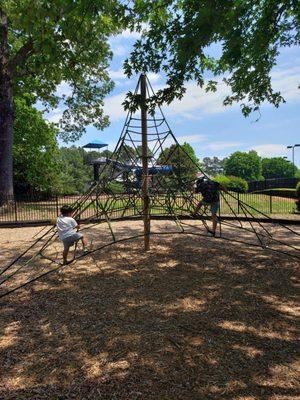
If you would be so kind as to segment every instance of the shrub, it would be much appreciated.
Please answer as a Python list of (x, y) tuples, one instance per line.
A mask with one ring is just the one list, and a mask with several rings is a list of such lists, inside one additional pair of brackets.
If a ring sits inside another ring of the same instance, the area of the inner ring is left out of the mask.
[(298, 182), (298, 184), (296, 186), (296, 208), (299, 213), (300, 211), (300, 182)]
[(300, 198), (300, 181), (299, 181), (296, 186), (296, 196), (299, 200)]
[(124, 193), (124, 185), (120, 182), (115, 181), (111, 181), (110, 183), (109, 181), (107, 188), (113, 192), (111, 193), (117, 194)]
[(228, 189), (237, 192), (244, 193), (248, 191), (248, 185), (247, 181), (241, 178), (233, 176), (218, 175), (213, 179)]

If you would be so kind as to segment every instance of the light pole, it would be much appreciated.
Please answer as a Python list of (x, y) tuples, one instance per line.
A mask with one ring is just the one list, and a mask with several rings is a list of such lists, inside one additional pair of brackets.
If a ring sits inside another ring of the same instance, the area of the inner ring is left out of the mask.
[(293, 144), (295, 145), (291, 145), (287, 146), (287, 149), (292, 149), (292, 156), (293, 172), (293, 177), (295, 177), (295, 168), (294, 155), (294, 151), (295, 147), (300, 147), (300, 144)]

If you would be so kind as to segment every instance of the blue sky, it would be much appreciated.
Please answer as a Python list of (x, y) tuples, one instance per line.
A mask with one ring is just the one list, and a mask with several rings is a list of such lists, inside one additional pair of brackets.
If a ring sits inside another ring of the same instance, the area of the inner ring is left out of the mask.
[[(208, 94), (192, 82), (187, 83), (187, 93), (181, 101), (175, 101), (169, 106), (162, 107), (164, 112), (173, 131), (179, 142), (187, 141), (192, 145), (200, 159), (206, 156), (216, 156), (223, 158), (238, 150), (245, 151), (254, 149), (262, 156), (288, 156), (291, 160), (291, 151), (286, 149), (287, 145), (300, 143), (300, 91), (297, 87), (300, 83), (300, 47), (282, 49), (277, 65), (274, 69), (272, 76), (274, 87), (281, 91), (287, 102), (277, 109), (268, 104), (261, 106), (261, 118), (255, 123), (256, 115), (244, 118), (238, 105), (230, 107), (223, 107), (222, 102), (229, 89), (220, 81), (220, 89), (215, 93)], [(99, 139), (109, 144), (109, 149), (113, 150), (122, 129), (126, 114), (121, 105), (128, 90), (132, 90), (136, 87), (137, 76), (129, 80), (123, 74), (122, 65), (138, 34), (125, 31), (110, 40), (114, 56), (110, 69), (111, 76), (115, 82), (115, 88), (105, 100), (105, 111), (110, 117), (111, 125), (103, 131), (98, 131), (93, 127), (87, 127), (87, 133), (74, 145), (81, 146), (95, 139)], [(156, 74), (147, 75), (155, 89), (164, 86), (164, 75)], [(57, 121), (62, 112), (58, 108), (49, 114), (49, 120)], [(295, 149), (295, 162), (300, 168), (300, 147)], [(68, 86), (62, 84), (59, 89), (60, 93), (68, 90)], [(215, 47), (212, 52), (219, 51)]]

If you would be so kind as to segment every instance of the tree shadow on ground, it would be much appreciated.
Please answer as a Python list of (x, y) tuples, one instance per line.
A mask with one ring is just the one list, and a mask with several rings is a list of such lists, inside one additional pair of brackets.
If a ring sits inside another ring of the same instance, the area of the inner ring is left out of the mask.
[[(297, 395), (297, 377), (296, 356), (298, 346), (296, 328), (296, 277), (298, 262), (292, 259), (247, 247), (209, 238), (200, 238), (187, 235), (157, 236), (152, 238), (152, 250), (148, 253), (142, 252), (142, 240), (137, 240), (112, 247), (68, 267), (62, 275), (52, 274), (44, 281), (6, 299), (6, 304), (2, 304), (0, 332), (0, 359), (1, 363), (0, 398), (9, 399), (199, 399), (262, 399), (295, 399)], [(131, 230), (133, 235), (138, 229), (125, 226), (119, 232)]]

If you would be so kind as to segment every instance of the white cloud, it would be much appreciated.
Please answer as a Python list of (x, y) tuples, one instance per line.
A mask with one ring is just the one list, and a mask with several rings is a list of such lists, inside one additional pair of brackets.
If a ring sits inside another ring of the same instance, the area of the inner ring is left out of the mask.
[[(131, 31), (127, 29), (116, 35), (110, 37), (109, 41), (111, 48), (112, 51), (115, 57), (121, 57), (128, 56), (130, 52), (132, 46), (135, 41), (141, 37), (142, 33), (143, 32)], [(147, 25), (146, 24), (142, 24), (142, 31), (143, 31), (147, 29)]]
[(146, 23), (142, 23), (141, 26), (141, 32), (133, 31), (129, 30), (131, 29), (126, 29), (124, 30), (119, 34), (112, 37), (113, 40), (128, 39), (139, 39), (141, 36), (142, 32), (147, 30), (148, 29), (148, 25)]
[(129, 29), (125, 29), (127, 30), (121, 31), (123, 32), (116, 36), (116, 38), (127, 39), (136, 39), (140, 38), (141, 34), (140, 32), (134, 31), (130, 31)]
[(125, 92), (117, 95), (111, 96), (106, 98), (104, 104), (104, 110), (105, 114), (109, 115), (111, 121), (118, 121), (122, 119), (125, 119), (127, 113), (124, 109), (122, 105), (125, 99), (126, 95), (126, 93)]
[[(137, 82), (138, 80), (138, 76), (131, 78), (130, 81), (124, 73), (123, 69), (118, 69), (120, 70), (109, 70), (109, 74), (112, 79), (123, 80), (124, 80), (123, 84), (134, 86)], [(161, 76), (160, 74), (154, 73), (149, 73), (148, 75), (147, 73), (148, 78), (151, 83), (156, 83), (160, 80)]]
[(150, 73), (147, 74), (147, 76), (151, 84), (153, 83), (157, 83), (160, 80), (161, 76), (160, 74), (150, 72)]
[(243, 145), (243, 143), (239, 142), (221, 141), (215, 141), (217, 142), (213, 142), (207, 145), (205, 145), (205, 148), (210, 150), (215, 151), (223, 150), (229, 148), (239, 147)]
[(190, 135), (178, 136), (177, 139), (180, 144), (182, 144), (185, 142), (192, 144), (190, 143), (197, 143), (202, 142), (208, 138), (204, 135), (198, 134), (192, 134)]
[(204, 115), (211, 114), (215, 114), (222, 113), (229, 110), (229, 108), (223, 106), (223, 101), (226, 96), (230, 93), (227, 85), (219, 79), (218, 82), (218, 88), (217, 92), (212, 92), (206, 93), (205, 90), (196, 85), (194, 82), (189, 82), (186, 86), (186, 93), (182, 100), (176, 100), (172, 103), (170, 105), (168, 109), (169, 114), (183, 115), (187, 118), (197, 119)]
[(260, 156), (265, 157), (282, 156), (286, 155), (287, 150), (285, 145), (281, 144), (263, 144), (261, 145), (254, 146), (249, 149), (250, 150), (255, 150)]
[(109, 70), (109, 76), (113, 79), (124, 79), (127, 77), (124, 74), (123, 70), (121, 69), (117, 70)]
[(129, 47), (121, 44), (115, 44), (117, 45), (111, 44), (111, 49), (114, 55), (115, 56), (120, 57), (124, 56), (128, 54), (130, 50)]
[(185, 121), (185, 120), (194, 121), (198, 121), (203, 119), (203, 115), (199, 115), (186, 112), (182, 112), (180, 115), (179, 119), (175, 122), (180, 123), (181, 123)]
[[(110, 96), (105, 99), (104, 106), (104, 112), (108, 115), (109, 115), (111, 121), (118, 121), (124, 119), (124, 121), (127, 114), (127, 111), (125, 111), (122, 104), (124, 101), (126, 97), (127, 92), (123, 92), (116, 95)], [(120, 78), (118, 79), (122, 79), (121, 76), (121, 70), (117, 70), (119, 71), (112, 71), (114, 76)], [(137, 81), (137, 80), (134, 81), (132, 80), (128, 81), (124, 81), (127, 83), (130, 82), (133, 90), (135, 86)], [(155, 74), (154, 75), (154, 79), (159, 79), (159, 75)], [(119, 80), (118, 83), (120, 82)]]
[[(239, 106), (236, 104), (230, 107), (223, 106), (223, 100), (230, 93), (230, 89), (221, 78), (217, 79), (218, 85), (218, 91), (206, 93), (204, 89), (199, 87), (193, 82), (186, 83), (186, 92), (182, 100), (175, 99), (170, 105), (164, 108), (168, 118), (175, 116), (180, 119), (189, 120), (201, 120), (204, 116), (230, 112)], [(300, 72), (300, 66), (296, 66), (279, 70), (275, 70), (272, 74), (274, 89), (280, 90), (287, 101), (300, 101), (300, 90), (298, 89)], [(125, 113), (122, 109), (121, 104), (127, 94), (125, 92), (118, 95), (109, 97), (106, 102), (109, 107), (107, 107), (108, 112), (111, 116), (111, 120), (114, 121), (124, 118)], [(117, 71), (111, 71), (112, 78), (122, 80), (126, 85), (130, 83), (133, 87), (135, 82), (133, 80), (127, 81), (121, 69)], [(157, 85), (156, 83), (162, 78), (159, 74), (148, 74), (151, 83), (156, 84), (154, 88), (155, 92), (163, 87), (161, 84)]]
[[(183, 144), (186, 142), (190, 144), (194, 143), (199, 143), (205, 141), (207, 138), (207, 136), (199, 134), (190, 134), (192, 135), (175, 136), (179, 144)], [(172, 136), (168, 136), (168, 137), (163, 143), (163, 148), (170, 147), (171, 145), (175, 143), (175, 142)]]
[[(191, 82), (186, 85), (187, 89), (186, 93), (182, 100), (175, 100), (168, 106), (163, 108), (167, 115), (167, 118), (175, 116), (177, 117), (181, 117), (187, 120), (200, 120), (204, 115), (221, 113), (229, 110), (229, 108), (224, 107), (222, 103), (224, 98), (228, 94), (229, 90), (224, 83), (220, 81), (219, 90), (214, 93), (206, 93), (204, 89), (202, 89), (194, 83)], [(121, 104), (124, 100), (126, 96), (126, 91), (117, 95), (108, 97), (105, 102), (105, 110), (110, 116), (112, 121), (116, 121), (122, 119), (126, 115)], [(150, 74), (148, 75), (150, 82), (156, 83), (162, 77), (158, 74)], [(121, 74), (121, 70), (112, 72), (118, 78)], [(157, 85), (154, 88), (155, 92), (164, 86)]]
[[(230, 94), (230, 88), (223, 82), (221, 78), (218, 78), (218, 91), (206, 93), (205, 90), (196, 85), (193, 81), (186, 84), (186, 92), (182, 100), (174, 100), (165, 111), (170, 116), (176, 115), (176, 116), (184, 118), (186, 120), (201, 120), (204, 116), (229, 112), (238, 107), (238, 104), (228, 107), (223, 106), (223, 101), (226, 96)], [(300, 91), (298, 87), (300, 83), (300, 65), (287, 68), (289, 67), (272, 72), (272, 77), (274, 89), (280, 91), (285, 99), (289, 102), (300, 102)]]
[(53, 110), (44, 117), (50, 122), (53, 123), (58, 123), (61, 118), (62, 118), (63, 112), (64, 110), (60, 108), (56, 108), (58, 109)]
[(131, 30), (127, 29), (118, 34), (111, 37), (110, 37), (109, 41), (113, 54), (117, 57), (121, 57), (129, 55), (130, 51), (131, 48), (134, 42), (141, 37), (143, 31), (147, 30), (148, 28), (147, 24), (143, 23), (141, 27), (141, 32), (133, 31), (129, 31)]
[(70, 96), (72, 93), (72, 89), (70, 85), (65, 81), (63, 81), (57, 86), (56, 93), (57, 95), (61, 97), (64, 95), (66, 96)]
[(280, 91), (286, 101), (291, 102), (300, 102), (300, 89), (298, 89), (300, 82), (300, 59), (295, 59), (295, 66), (286, 67), (279, 69), (273, 71), (271, 75), (272, 79), (273, 87), (276, 90)]

